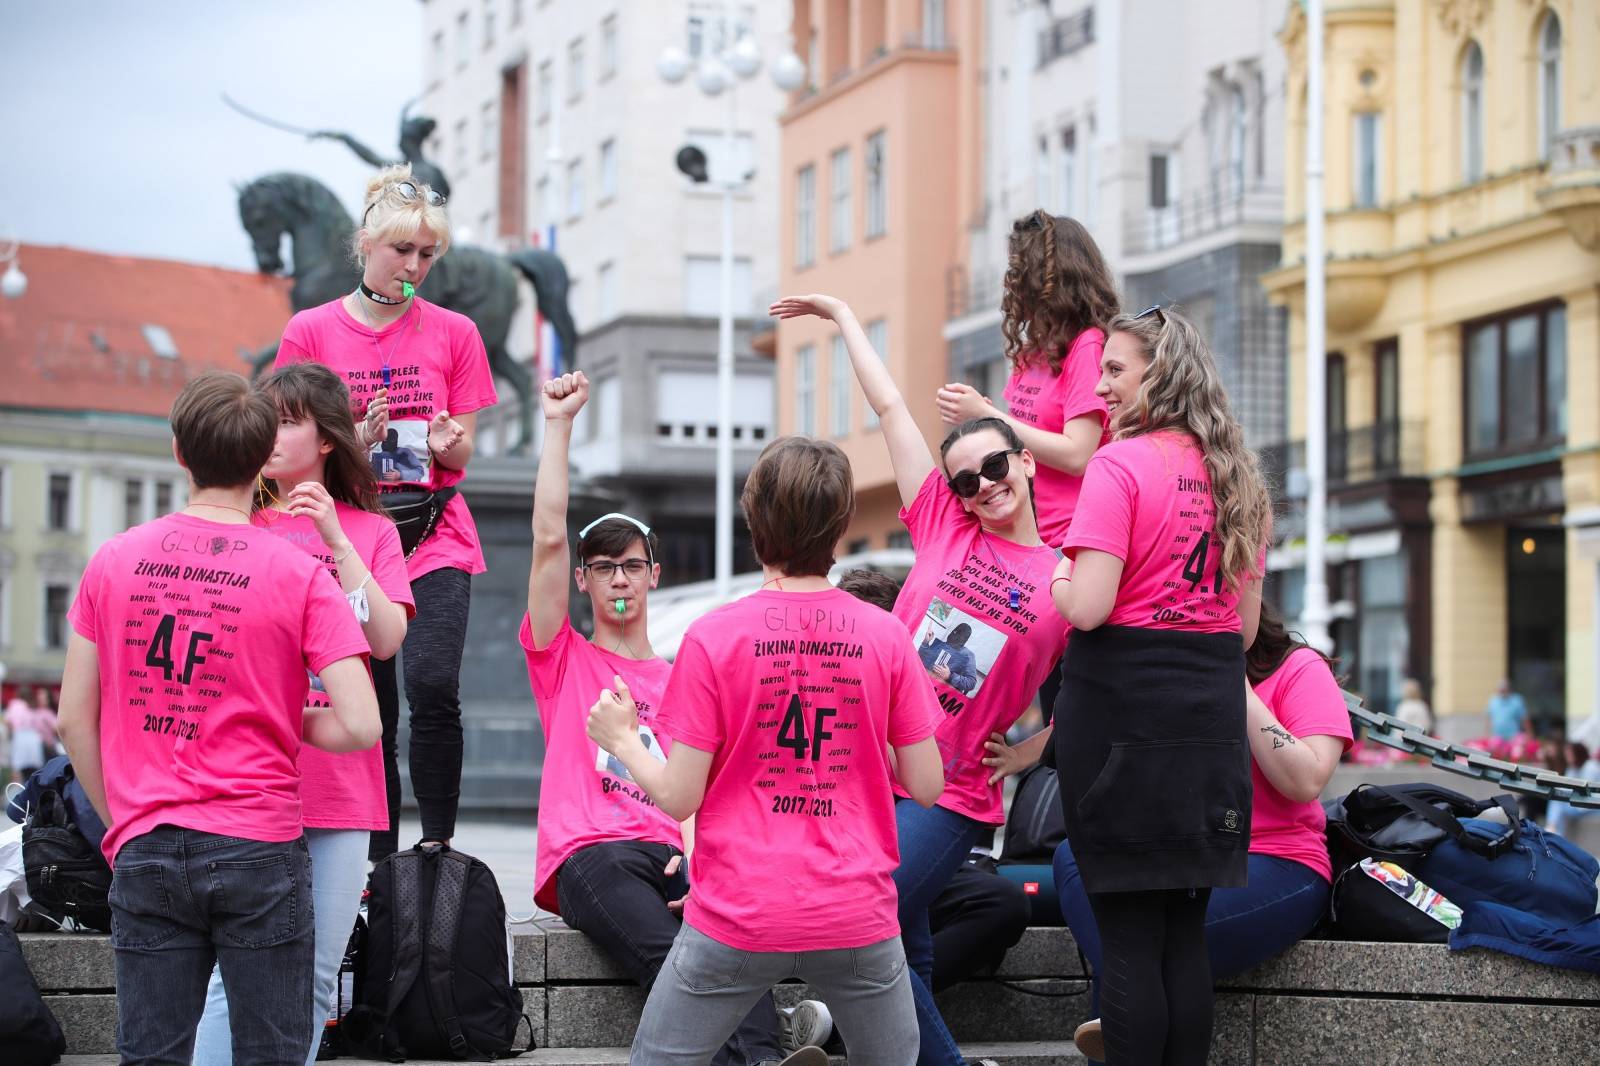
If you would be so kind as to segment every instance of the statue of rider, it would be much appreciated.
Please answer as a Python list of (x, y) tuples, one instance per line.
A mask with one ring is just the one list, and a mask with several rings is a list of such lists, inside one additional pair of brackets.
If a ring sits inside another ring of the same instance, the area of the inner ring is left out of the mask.
[(401, 114), (399, 145), (402, 160), (385, 158), (345, 132), (326, 130), (316, 131), (310, 134), (310, 139), (328, 139), (341, 141), (361, 159), (372, 166), (382, 168), (402, 161), (411, 163), (413, 177), (447, 198), (450, 194), (450, 186), (442, 170), (423, 155), (424, 143), (437, 126), (435, 120), (427, 116), (408, 117), (409, 103)]

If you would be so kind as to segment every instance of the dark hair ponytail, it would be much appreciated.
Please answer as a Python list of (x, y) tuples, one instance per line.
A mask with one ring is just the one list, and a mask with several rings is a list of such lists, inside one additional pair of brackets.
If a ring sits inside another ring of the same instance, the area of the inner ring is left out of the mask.
[[(1252, 686), (1259, 684), (1278, 670), (1290, 654), (1298, 648), (1312, 648), (1300, 635), (1289, 630), (1279, 610), (1270, 602), (1263, 600), (1255, 641), (1246, 653), (1247, 679)], [(1337, 676), (1336, 661), (1313, 647), (1313, 649)]]

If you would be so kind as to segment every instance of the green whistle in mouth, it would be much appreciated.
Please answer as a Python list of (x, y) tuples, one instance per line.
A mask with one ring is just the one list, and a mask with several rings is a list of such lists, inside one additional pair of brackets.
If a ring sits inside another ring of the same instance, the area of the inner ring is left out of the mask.
[(402, 281), (402, 292), (404, 298), (409, 299), (415, 295), (416, 290), (414, 285), (408, 281)]
[(626, 608), (624, 599), (620, 598), (615, 600), (614, 609), (619, 616), (625, 613)]

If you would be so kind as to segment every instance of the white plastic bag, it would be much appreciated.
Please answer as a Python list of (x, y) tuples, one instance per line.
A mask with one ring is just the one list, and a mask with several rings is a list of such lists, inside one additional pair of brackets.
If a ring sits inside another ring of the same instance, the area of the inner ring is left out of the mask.
[(31, 902), (26, 883), (22, 843), (23, 826), (17, 825), (0, 834), (0, 921), (14, 926), (22, 910)]

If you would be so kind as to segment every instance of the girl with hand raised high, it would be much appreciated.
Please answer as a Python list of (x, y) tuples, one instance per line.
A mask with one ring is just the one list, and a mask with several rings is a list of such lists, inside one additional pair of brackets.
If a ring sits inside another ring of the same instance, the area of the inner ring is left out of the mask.
[(1015, 765), (985, 766), (985, 746), (992, 734), (1005, 732), (1021, 715), (1064, 648), (1067, 628), (1051, 605), (1048, 580), (1061, 553), (1041, 541), (1033, 500), (1034, 457), (1005, 420), (987, 416), (958, 424), (943, 441), (937, 463), (891, 377), (848, 305), (832, 296), (812, 295), (780, 299), (769, 311), (781, 320), (813, 315), (836, 323), (866, 398), (879, 417), (916, 558), (893, 611), (909, 632), (945, 715), (936, 734), (947, 782), (939, 802), (928, 810), (903, 798), (896, 806), (901, 865), (895, 873), (901, 929), (918, 1010), (922, 1064), (958, 1064), (964, 1061), (931, 997), (933, 953), (927, 909), (963, 861), (983, 827), (1003, 824), (1001, 776), (1037, 759), (1043, 735), (1006, 752)]

